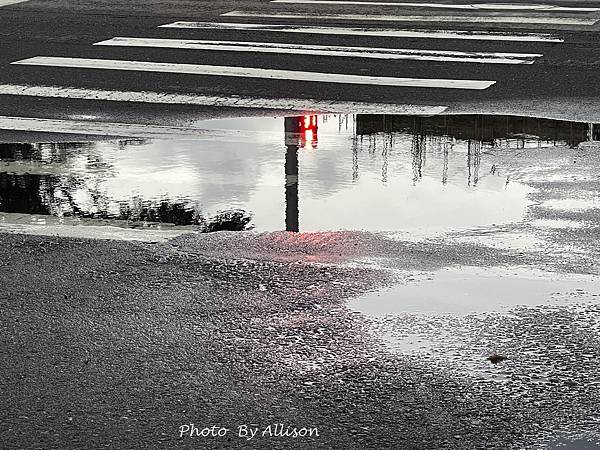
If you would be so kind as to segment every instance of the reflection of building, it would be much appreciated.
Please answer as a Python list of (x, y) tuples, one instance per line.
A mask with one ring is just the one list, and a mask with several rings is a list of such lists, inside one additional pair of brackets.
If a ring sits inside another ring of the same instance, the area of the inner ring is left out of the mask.
[(358, 135), (364, 135), (381, 132), (405, 132), (411, 134), (430, 136), (445, 136), (466, 141), (478, 141), (482, 144), (494, 145), (506, 140), (524, 141), (522, 146), (529, 141), (550, 143), (554, 145), (564, 144), (573, 147), (590, 140), (600, 140), (600, 126), (586, 123), (516, 116), (460, 115), (455, 115), (426, 117), (391, 115), (356, 115), (356, 131)]

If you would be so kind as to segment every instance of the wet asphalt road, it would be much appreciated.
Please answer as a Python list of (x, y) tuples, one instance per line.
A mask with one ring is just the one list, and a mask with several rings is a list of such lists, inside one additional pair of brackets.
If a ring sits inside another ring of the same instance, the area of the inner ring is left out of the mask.
[[(202, 237), (185, 236), (166, 243), (130, 243), (2, 234), (2, 390), (1, 439), (5, 448), (535, 448), (551, 440), (554, 433), (595, 433), (600, 380), (593, 355), (598, 355), (598, 306), (518, 309), (507, 317), (479, 316), (450, 319), (453, 338), (445, 342), (449, 351), (427, 355), (394, 354), (382, 348), (362, 316), (346, 309), (344, 299), (390, 282), (393, 274), (366, 266), (352, 268), (339, 264), (365, 257), (380, 259), (409, 272), (438, 269), (453, 263), (492, 265), (518, 262), (535, 266), (539, 256), (466, 245), (400, 243), (361, 233), (325, 233), (295, 236), (279, 233), (261, 235), (221, 233)], [(501, 344), (510, 354), (512, 375), (508, 382), (500, 383), (463, 374), (459, 368), (473, 356), (498, 374), (505, 370), (491, 365), (480, 347)], [(272, 423), (319, 428), (318, 439), (261, 437), (249, 442), (237, 437), (237, 426), (251, 423), (263, 428)], [(204, 427), (221, 426), (232, 430), (225, 438), (178, 437), (179, 426), (191, 423)], [(455, 360), (457, 336), (484, 328), (485, 333)], [(428, 326), (444, 331), (444, 322), (434, 318)], [(552, 375), (539, 378), (538, 364)]]
[[(2, 375), (1, 440), (5, 448), (516, 448), (544, 448), (561, 438), (599, 439), (599, 299), (582, 290), (564, 304), (550, 300), (539, 306), (517, 306), (491, 313), (459, 315), (403, 314), (381, 318), (365, 316), (348, 308), (346, 300), (390, 284), (408, 283), (451, 267), (543, 271), (555, 280), (570, 276), (600, 276), (597, 207), (577, 211), (552, 207), (553, 202), (597, 195), (597, 159), (592, 151), (561, 149), (532, 151), (515, 160), (498, 151), (494, 161), (514, 179), (536, 188), (524, 221), (501, 227), (483, 227), (430, 239), (403, 240), (391, 235), (355, 232), (289, 233), (220, 232), (207, 235), (188, 234), (163, 242), (131, 242), (1, 234)], [(319, 429), (318, 439), (260, 436), (249, 442), (238, 436), (237, 426), (254, 423), (261, 430), (274, 423)], [(386, 334), (415, 335), (438, 342), (418, 352), (388, 346)], [(179, 437), (179, 426), (192, 423), (201, 428), (217, 425), (231, 430), (222, 438)], [(495, 350), (510, 359), (495, 366), (485, 358)], [(515, 303), (527, 302), (515, 289)]]
[[(1, 370), (0, 441), (5, 448), (540, 448), (562, 436), (599, 436), (598, 303), (593, 301), (576, 306), (519, 307), (502, 316), (368, 318), (348, 310), (346, 300), (394, 282), (411, 282), (411, 275), (459, 265), (487, 267), (520, 265), (561, 274), (598, 275), (598, 208), (566, 211), (544, 207), (544, 202), (572, 196), (574, 175), (578, 194), (598, 195), (597, 171), (580, 172), (587, 162), (594, 169), (592, 153), (572, 167), (565, 152), (559, 178), (534, 177), (526, 182), (537, 189), (525, 223), (500, 229), (474, 230), (442, 239), (411, 242), (366, 233), (262, 234), (247, 233), (181, 237), (167, 242), (148, 243), (0, 234)], [(458, 77), (499, 81), (486, 92), (334, 86), (300, 82), (272, 82), (183, 75), (161, 75), (9, 66), (12, 61), (38, 55), (93, 57), (215, 64), (223, 63), (223, 54), (213, 52), (98, 48), (90, 44), (116, 36), (190, 37), (185, 33), (155, 27), (174, 20), (223, 20), (217, 15), (231, 10), (265, 8), (268, 2), (91, 2), (33, 1), (0, 9), (0, 82), (229, 95), (314, 98), (450, 105), (463, 111), (477, 105), (484, 109), (538, 113), (598, 120), (598, 43), (595, 28), (509, 26), (510, 30), (555, 32), (566, 38), (564, 44), (477, 43), (477, 50), (542, 52), (545, 56), (531, 66), (493, 66), (447, 63), (337, 61), (324, 58), (228, 55), (227, 64), (389, 76)], [(254, 111), (1, 96), (1, 115), (69, 118), (86, 117), (127, 122), (192, 124), (199, 118), (257, 113)], [(423, 355), (390, 351), (381, 336), (392, 328), (451, 337)], [(238, 438), (236, 426), (255, 423), (262, 429), (272, 423), (319, 428), (319, 438)], [(231, 429), (225, 438), (179, 438), (178, 427), (191, 422), (200, 427), (221, 426)], [(587, 226), (540, 229), (531, 224), (537, 220), (582, 221)], [(472, 43), (435, 41), (437, 49), (473, 50)], [(510, 359), (497, 367), (485, 360), (491, 350), (506, 352)], [(265, 39), (260, 33), (222, 33), (220, 39)], [(406, 48), (432, 48), (432, 41), (395, 40)], [(319, 42), (353, 46), (352, 38), (328, 38)], [(367, 37), (360, 45), (387, 46), (390, 41)], [(527, 180), (529, 165), (512, 169), (515, 177)], [(544, 245), (520, 245), (533, 235), (544, 240)], [(214, 33), (197, 31), (193, 38), (212, 38)], [(278, 37), (281, 42), (304, 42), (300, 38)], [(506, 237), (513, 237), (518, 244), (506, 245)]]
[[(0, 33), (3, 43), (0, 53), (0, 83), (119, 90), (277, 98), (284, 97), (451, 106), (457, 112), (466, 103), (478, 105), (480, 111), (512, 110), (512, 114), (532, 114), (594, 121), (600, 117), (596, 99), (600, 93), (597, 81), (598, 54), (597, 25), (574, 25), (466, 23), (341, 21), (321, 21), (314, 6), (281, 4), (254, 1), (234, 2), (73, 2), (33, 0), (25, 3), (3, 7), (0, 16)], [(39, 55), (255, 67), (333, 73), (380, 76), (495, 80), (496, 84), (485, 90), (390, 87), (210, 76), (9, 65), (15, 61)], [(475, 64), (466, 63), (404, 60), (393, 61), (321, 56), (283, 55), (215, 51), (91, 46), (96, 42), (116, 36), (272, 42), (306, 44), (470, 51), (531, 53), (544, 54), (532, 65)], [(549, 33), (562, 38), (566, 42), (512, 42), (494, 41), (312, 35), (242, 31), (187, 30), (156, 27), (178, 20), (217, 22), (299, 23), (288, 19), (223, 17), (219, 15), (234, 10), (277, 13), (287, 11), (315, 16), (302, 20), (302, 25), (355, 26), (378, 26), (383, 28), (456, 30)], [(77, 118), (85, 117), (101, 121), (190, 124), (199, 118), (226, 115), (244, 115), (251, 111), (168, 105), (150, 105), (88, 100), (49, 99), (6, 95), (1, 98), (0, 115), (32, 117)], [(375, 13), (437, 15), (439, 10), (413, 7), (375, 8)], [(348, 5), (320, 5), (318, 13), (373, 13), (373, 9)], [(586, 13), (560, 13), (566, 17), (598, 17), (598, 12)], [(588, 2), (577, 2), (576, 6), (594, 6)], [(538, 13), (549, 18), (558, 13)], [(519, 15), (509, 11), (499, 15)]]

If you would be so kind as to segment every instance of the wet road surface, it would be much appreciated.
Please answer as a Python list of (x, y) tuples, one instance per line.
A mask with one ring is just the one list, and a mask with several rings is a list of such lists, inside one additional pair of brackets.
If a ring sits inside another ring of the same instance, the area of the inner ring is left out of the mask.
[[(253, 448), (539, 448), (594, 448), (599, 438), (599, 333), (598, 162), (594, 127), (583, 123), (483, 117), (428, 118), (394, 117), (319, 117), (314, 130), (311, 116), (297, 120), (269, 119), (216, 123), (215, 130), (257, 131), (242, 149), (221, 142), (222, 157), (250, 164), (254, 169), (218, 170), (222, 160), (209, 158), (215, 138), (198, 141), (114, 141), (77, 144), (9, 145), (2, 146), (2, 257), (0, 264), (2, 315), (2, 441), (6, 447)], [(262, 430), (274, 423), (319, 429), (318, 438), (259, 435), (250, 441), (238, 436), (238, 425), (255, 424)], [(255, 231), (206, 233), (206, 227), (218, 211), (244, 211)], [(222, 426), (231, 429), (224, 437), (180, 437), (180, 426), (192, 423), (199, 427)], [(159, 180), (161, 172), (178, 174), (148, 184), (135, 170)], [(171, 206), (185, 200), (194, 207), (160, 208), (160, 200)], [(297, 173), (290, 168), (289, 148), (296, 154)], [(343, 201), (350, 194), (365, 199), (355, 205)], [(211, 190), (211, 177), (220, 179), (221, 191)], [(143, 208), (123, 208), (136, 200)], [(507, 358), (493, 364), (491, 355)], [(296, 225), (302, 233), (285, 232)]]
[[(568, 120), (599, 121), (597, 67), (599, 62), (596, 36), (600, 12), (594, 2), (532, 4), (523, 2), (496, 9), (485, 6), (462, 10), (434, 3), (387, 5), (345, 2), (330, 3), (246, 1), (242, 2), (96, 2), (30, 1), (1, 6), (0, 27), (4, 44), (0, 50), (0, 128), (25, 132), (45, 131), (42, 119), (69, 121), (62, 126), (105, 135), (110, 132), (98, 130), (98, 123), (193, 127), (204, 118), (298, 111), (332, 113), (391, 112), (401, 104), (409, 115), (424, 107), (442, 108), (450, 114), (465, 113), (534, 115)], [(35, 119), (26, 124), (14, 118)]]
[[(599, 161), (598, 4), (589, 1), (503, 4), (265, 1), (222, 2), (0, 1), (0, 306), (0, 443), (3, 448), (597, 448), (600, 443), (599, 299)], [(190, 426), (228, 428), (223, 436), (184, 435)], [(252, 440), (238, 434), (244, 424), (261, 431)], [(318, 436), (294, 436), (294, 430), (318, 429)]]

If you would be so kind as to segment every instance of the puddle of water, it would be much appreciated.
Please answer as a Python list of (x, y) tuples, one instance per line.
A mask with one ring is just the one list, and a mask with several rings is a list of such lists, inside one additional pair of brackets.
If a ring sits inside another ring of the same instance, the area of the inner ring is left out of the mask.
[(534, 227), (555, 229), (572, 228), (580, 228), (584, 227), (584, 223), (571, 220), (564, 220), (554, 219), (556, 220), (548, 219), (538, 219), (531, 223)]
[(522, 220), (531, 203), (527, 196), (534, 190), (506, 176), (494, 163), (489, 148), (508, 154), (557, 145), (577, 145), (589, 138), (587, 124), (502, 116), (463, 116), (431, 117), (367, 115), (345, 116), (335, 115), (280, 118), (224, 119), (202, 123), (203, 128), (245, 131), (238, 136), (231, 132), (216, 140), (128, 140), (86, 143), (34, 144), (0, 144), (0, 221), (5, 229), (12, 226), (15, 215), (33, 215), (29, 225), (35, 224), (39, 215), (65, 220), (80, 219), (121, 226), (185, 226), (201, 231), (254, 229), (260, 231), (319, 231), (338, 230), (397, 231), (404, 233), (429, 235), (444, 231), (513, 223)]
[(589, 198), (579, 198), (557, 199), (551, 200), (544, 202), (541, 206), (553, 209), (568, 211), (584, 211), (590, 209), (600, 209), (600, 198), (594, 197)]
[(452, 238), (454, 242), (468, 244), (477, 244), (499, 249), (507, 250), (526, 251), (546, 250), (551, 244), (537, 233), (521, 231), (476, 232), (461, 234)]
[(379, 292), (369, 294), (348, 302), (351, 309), (373, 317), (402, 314), (467, 314), (502, 311), (520, 305), (566, 304), (592, 300), (600, 302), (600, 281), (597, 277), (578, 275), (559, 275), (530, 269), (462, 267), (457, 267), (409, 277), (408, 282)]
[(547, 447), (550, 450), (595, 450), (600, 449), (600, 438), (592, 439), (572, 439), (562, 438), (558, 440), (550, 443), (549, 443)]
[(4, 213), (0, 215), (0, 229), (8, 232), (46, 236), (54, 236), (99, 239), (114, 239), (130, 241), (145, 241), (156, 242), (163, 241), (191, 232), (190, 228), (186, 226), (178, 226), (170, 224), (140, 224), (136, 226), (123, 221), (115, 220), (100, 220), (71, 217), (58, 217), (46, 215)]

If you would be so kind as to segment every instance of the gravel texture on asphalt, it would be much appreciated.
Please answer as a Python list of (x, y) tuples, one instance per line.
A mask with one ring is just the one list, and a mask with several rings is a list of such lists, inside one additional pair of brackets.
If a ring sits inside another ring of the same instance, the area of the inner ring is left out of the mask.
[[(515, 309), (512, 314), (412, 319), (417, 332), (451, 337), (424, 354), (404, 354), (388, 349), (372, 330), (378, 323), (348, 309), (346, 300), (398, 280), (399, 273), (437, 269), (452, 264), (504, 264), (514, 256), (511, 252), (474, 246), (403, 243), (363, 233), (284, 234), (220, 233), (202, 236), (183, 236), (162, 244), (1, 234), (1, 368), (2, 398), (0, 439), (4, 448), (512, 448), (541, 446), (558, 433), (584, 435), (598, 431), (599, 377), (598, 305)], [(266, 426), (277, 423), (298, 427), (318, 427), (319, 437), (279, 437), (259, 436)], [(179, 426), (192, 423), (199, 428), (216, 425), (230, 429), (225, 437), (179, 437)], [(506, 351), (511, 359), (495, 366), (486, 360), (490, 347)], [(238, 436), (238, 425), (257, 424), (260, 434), (250, 441)], [(411, 331), (411, 318), (400, 316), (382, 322), (397, 321), (393, 329)], [(374, 267), (373, 260), (394, 261), (393, 270)]]

